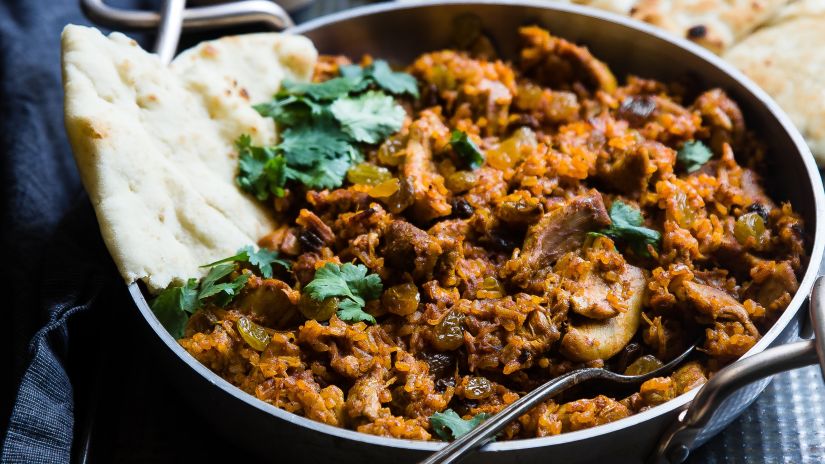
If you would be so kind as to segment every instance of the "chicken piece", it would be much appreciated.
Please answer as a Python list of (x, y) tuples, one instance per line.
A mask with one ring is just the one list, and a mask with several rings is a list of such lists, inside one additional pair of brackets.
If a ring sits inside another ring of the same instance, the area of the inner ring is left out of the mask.
[(669, 401), (677, 396), (673, 380), (669, 377), (657, 377), (645, 381), (640, 387), (639, 393), (643, 402), (647, 406), (655, 406)]
[(562, 428), (564, 432), (574, 431), (601, 425), (621, 419), (630, 415), (630, 411), (626, 406), (619, 402), (603, 395), (600, 395), (592, 399), (583, 399), (563, 404), (558, 410), (557, 415), (562, 423)]
[(445, 115), (451, 116), (466, 111), (468, 116), (485, 121), (484, 130), (486, 135), (495, 135), (507, 126), (510, 106), (516, 93), (515, 74), (512, 68), (502, 61), (496, 60), (476, 59), (464, 53), (448, 50), (424, 54), (411, 65), (412, 74), (425, 83), (422, 100), (444, 101)]
[(640, 395), (643, 401), (646, 406), (654, 406), (659, 405), (706, 383), (708, 379), (703, 368), (699, 362), (695, 361), (691, 361), (678, 368), (671, 377), (658, 377), (645, 381), (640, 387)]
[(350, 240), (350, 246), (340, 254), (343, 256), (351, 256), (356, 258), (370, 269), (371, 272), (378, 273), (384, 279), (388, 277), (389, 273), (384, 264), (385, 260), (378, 252), (380, 238), (378, 234), (374, 232), (360, 235)]
[(521, 27), (519, 32), (524, 44), (520, 54), (521, 66), (524, 73), (535, 77), (538, 82), (554, 89), (569, 87), (571, 82), (581, 82), (587, 85), (593, 90), (602, 90), (609, 93), (614, 91), (618, 85), (616, 79), (606, 64), (594, 57), (586, 47), (578, 46), (571, 42), (551, 35), (545, 30), (535, 26)]
[(672, 166), (676, 159), (676, 151), (658, 142), (647, 141), (642, 143), (633, 145), (626, 150), (613, 150), (613, 156), (609, 158), (600, 158), (597, 164), (597, 178), (606, 185), (626, 195), (637, 198), (647, 190), (652, 181), (654, 175), (659, 171), (666, 175), (672, 172)]
[(346, 212), (350, 212), (362, 210), (367, 208), (373, 200), (366, 192), (358, 191), (352, 188), (343, 188), (330, 191), (328, 190), (319, 191), (311, 190), (307, 192), (307, 200), (315, 211), (337, 215)]
[(355, 419), (364, 418), (374, 421), (381, 417), (385, 417), (389, 415), (389, 410), (383, 407), (381, 403), (388, 403), (391, 399), (391, 394), (385, 385), (384, 376), (385, 370), (377, 368), (368, 374), (356, 380), (354, 385), (350, 389), (347, 395), (345, 408), (347, 414), (350, 419)]
[(502, 372), (507, 375), (519, 370), (532, 366), (534, 359), (548, 350), (560, 337), (560, 332), (549, 310), (540, 307), (529, 313), (524, 325), (518, 328), (513, 335), (509, 336), (507, 342), (501, 354), (501, 360), (505, 364)]
[(434, 136), (446, 143), (448, 130), (434, 112), (424, 111), (421, 118), (411, 123), (409, 140), (405, 152), (405, 158), (400, 170), (402, 176), (408, 180), (411, 186), (414, 199), (412, 205), (412, 215), (418, 223), (426, 223), (436, 218), (450, 215), (452, 211), (448, 196), (449, 192), (444, 184), (444, 178), (436, 171), (432, 158), (432, 145)]
[(680, 395), (685, 393), (704, 384), (709, 380), (704, 369), (698, 361), (691, 361), (678, 368), (672, 376), (674, 384), (676, 395)]
[(760, 338), (760, 334), (751, 317), (764, 317), (764, 308), (750, 300), (746, 301), (747, 305), (742, 303), (724, 291), (720, 289), (693, 281), (683, 281), (681, 290), (676, 291), (677, 298), (690, 303), (695, 310), (699, 313), (697, 319), (713, 321), (713, 328), (706, 329), (705, 351), (714, 356), (733, 357), (741, 356)]
[(710, 129), (710, 147), (715, 152), (721, 152), (723, 144), (727, 143), (736, 151), (743, 143), (745, 135), (745, 123), (743, 115), (737, 104), (727, 96), (725, 92), (720, 89), (712, 89), (701, 94), (694, 102), (691, 108), (701, 114), (703, 125)]
[(714, 323), (713, 327), (705, 329), (705, 343), (703, 350), (710, 356), (731, 360), (740, 357), (752, 347), (759, 339), (760, 335), (752, 323), (744, 323), (737, 321), (719, 321)]
[(588, 318), (600, 320), (613, 317), (627, 310), (626, 295), (630, 288), (632, 273), (628, 273), (626, 261), (616, 248), (612, 240), (606, 237), (596, 237), (583, 253), (571, 252), (559, 259), (554, 268), (554, 272), (562, 278), (560, 284), (553, 292), (559, 300), (567, 300), (571, 311)]
[[(513, 297), (478, 299), (472, 300), (462, 299), (454, 306), (453, 313), (458, 313), (463, 327), (463, 337), (455, 341), (459, 346), (463, 345), (467, 351), (467, 362), (471, 372), (481, 369), (490, 370), (500, 370), (505, 374), (511, 374), (517, 371), (531, 367), (538, 355), (547, 351), (558, 340), (560, 331), (549, 309), (541, 306), (542, 299), (535, 296), (521, 293)], [(434, 331), (437, 337), (456, 336), (451, 333), (445, 333), (444, 328), (436, 327)]]
[(751, 273), (753, 280), (744, 293), (744, 297), (754, 300), (770, 312), (785, 309), (798, 288), (798, 281), (792, 267), (789, 262), (762, 261), (752, 268)]
[(297, 256), (301, 252), (297, 234), (297, 228), (282, 225), (258, 240), (259, 247), (278, 251), (289, 256)]
[(626, 310), (611, 318), (599, 321), (589, 320), (582, 322), (569, 320), (568, 331), (561, 340), (560, 352), (570, 360), (583, 362), (608, 359), (621, 351), (633, 337), (638, 329), (641, 319), (641, 311), (647, 284), (647, 280), (642, 270), (627, 264), (621, 278), (624, 288), (623, 297)]
[[(757, 212), (768, 213), (777, 206), (772, 199), (767, 195), (762, 187), (763, 184), (760, 176), (754, 171), (750, 169), (744, 168), (740, 178), (740, 186), (744, 194), (751, 202), (749, 209), (756, 210)], [(754, 205), (761, 205), (759, 206), (752, 206)], [(765, 211), (762, 211), (763, 207)]]
[(504, 197), (496, 206), (494, 212), (495, 216), (504, 223), (519, 225), (525, 225), (534, 223), (543, 215), (543, 205), (540, 198), (533, 196), (527, 191), (521, 190), (512, 193)]
[(346, 422), (344, 414), (345, 407), (343, 391), (333, 384), (322, 389), (312, 378), (311, 373), (305, 371), (307, 375), (303, 378), (296, 379), (292, 377), (287, 378), (283, 383), (283, 387), (290, 399), (300, 404), (304, 414), (307, 418), (334, 426), (343, 426)]
[(424, 231), (405, 221), (394, 221), (388, 226), (385, 236), (386, 244), (384, 248), (385, 261), (396, 270), (411, 272), (415, 279), (426, 280), (431, 280), (433, 270), (442, 252), (440, 245)]
[(561, 407), (551, 400), (542, 403), (535, 407), (519, 418), (520, 423), (523, 431), (522, 435), (528, 437), (540, 437), (557, 435), (562, 432), (562, 424), (558, 417), (557, 411)]
[(682, 286), (681, 291), (677, 289), (676, 294), (678, 299), (691, 303), (693, 308), (701, 315), (703, 315), (712, 320), (721, 319), (732, 319), (750, 322), (747, 311), (744, 305), (735, 298), (723, 290), (712, 286), (689, 280), (681, 282)]
[(451, 389), (445, 394), (437, 391), (434, 377), (431, 373), (427, 361), (417, 359), (403, 350), (399, 350), (397, 354), (394, 373), (398, 378), (399, 385), (393, 393), (393, 405), (399, 408), (403, 407), (404, 417), (426, 419), (433, 414), (446, 408), (452, 395)]
[(237, 299), (232, 302), (232, 306), (238, 308), (241, 312), (259, 317), (262, 324), (268, 327), (279, 329), (283, 329), (291, 326), (302, 319), (297, 307), (300, 297), (300, 293), (281, 280), (273, 279), (264, 279), (251, 274), (246, 285)]
[(565, 254), (581, 247), (588, 233), (610, 225), (610, 219), (599, 192), (592, 190), (586, 194), (576, 197), (556, 207), (543, 215), (539, 222), (529, 228), (520, 255), (507, 266), (514, 271), (514, 282), (523, 283), (533, 275), (545, 270)]
[(335, 236), (331, 228), (327, 225), (314, 213), (306, 209), (301, 209), (295, 223), (302, 227), (298, 239), (304, 251), (317, 251), (326, 246), (332, 245), (335, 240)]

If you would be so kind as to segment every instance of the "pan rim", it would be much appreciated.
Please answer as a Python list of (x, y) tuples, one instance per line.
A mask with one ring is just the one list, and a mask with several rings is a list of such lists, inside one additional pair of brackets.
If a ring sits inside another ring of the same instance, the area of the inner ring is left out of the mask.
[[(385, 12), (448, 5), (464, 6), (485, 5), (520, 6), (575, 14), (613, 23), (636, 30), (680, 48), (696, 56), (735, 80), (762, 105), (769, 111), (784, 132), (789, 136), (802, 160), (813, 192), (814, 214), (816, 221), (809, 263), (798, 290), (781, 316), (754, 346), (744, 354), (742, 358), (766, 350), (797, 315), (807, 298), (814, 281), (818, 274), (825, 250), (825, 194), (813, 156), (803, 138), (790, 119), (766, 93), (734, 67), (700, 46), (644, 23), (616, 14), (579, 5), (549, 3), (539, 0), (423, 0), (400, 3), (394, 2), (359, 7), (318, 18), (289, 29), (284, 32), (299, 34), (346, 20)], [(162, 326), (152, 312), (138, 284), (134, 282), (128, 286), (134, 301), (144, 318), (163, 343), (185, 363), (208, 381), (234, 398), (281, 420), (343, 439), (392, 448), (427, 451), (435, 451), (446, 445), (442, 442), (430, 442), (377, 436), (325, 424), (280, 409), (242, 391), (210, 370), (185, 351)], [(584, 440), (617, 432), (686, 406), (696, 396), (697, 388), (661, 405), (617, 421), (587, 429), (546, 437), (494, 442), (482, 448), (480, 452), (499, 452), (533, 448), (541, 448)]]

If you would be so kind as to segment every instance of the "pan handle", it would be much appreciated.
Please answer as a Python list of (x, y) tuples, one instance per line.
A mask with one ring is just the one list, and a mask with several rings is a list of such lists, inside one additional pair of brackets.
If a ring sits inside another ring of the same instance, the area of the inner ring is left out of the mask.
[(186, 0), (164, 0), (160, 13), (152, 11), (127, 10), (110, 6), (102, 0), (80, 0), (81, 6), (86, 16), (95, 23), (112, 28), (138, 30), (147, 30), (158, 29), (158, 34), (154, 49), (163, 63), (169, 63), (174, 57), (182, 30), (205, 29), (254, 23), (263, 23), (273, 30), (279, 31), (293, 26), (294, 22), (285, 10), (279, 5), (269, 0), (248, 0), (216, 5), (191, 8), (185, 8)]
[[(273, 30), (282, 30), (293, 26), (294, 22), (281, 6), (269, 0), (245, 0), (223, 4), (198, 7), (185, 9), (182, 16), (184, 30), (204, 29), (247, 24), (257, 22), (263, 23)], [(154, 30), (158, 28), (161, 22), (160, 14), (154, 11), (130, 10), (115, 7), (108, 5), (102, 0), (80, 0), (81, 7), (85, 14), (91, 21), (103, 26), (127, 30)]]
[(810, 298), (811, 318), (815, 339), (777, 346), (738, 361), (717, 372), (700, 390), (688, 408), (680, 413), (678, 419), (662, 437), (650, 461), (655, 464), (671, 464), (684, 462), (693, 448), (697, 437), (709, 423), (714, 414), (725, 400), (739, 389), (753, 382), (784, 371), (819, 363), (825, 377), (825, 276), (820, 276), (814, 284)]

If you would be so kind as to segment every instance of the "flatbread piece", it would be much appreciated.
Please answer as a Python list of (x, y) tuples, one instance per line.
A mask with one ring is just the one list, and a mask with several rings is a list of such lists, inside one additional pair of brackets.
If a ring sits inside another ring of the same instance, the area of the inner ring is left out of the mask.
[(237, 156), (232, 143), (243, 133), (251, 134), (256, 143), (274, 143), (275, 131), (272, 121), (257, 114), (250, 104), (269, 99), (278, 89), (282, 79), (309, 80), (318, 56), (313, 44), (304, 37), (271, 33), (228, 37), (202, 44), (183, 53), (168, 67), (123, 34), (113, 33), (107, 38), (94, 28), (68, 25), (62, 33), (62, 53), (66, 127), (84, 186), (94, 207), (104, 241), (127, 284), (140, 279), (155, 293), (172, 283), (203, 276), (201, 265), (234, 254), (238, 248), (254, 243), (275, 226), (262, 205), (236, 187)]
[(727, 52), (724, 57), (751, 78), (778, 102), (804, 136), (819, 165), (825, 165), (825, 81), (823, 77), (825, 73), (825, 12), (817, 15), (788, 14), (785, 20), (777, 21), (747, 37)]

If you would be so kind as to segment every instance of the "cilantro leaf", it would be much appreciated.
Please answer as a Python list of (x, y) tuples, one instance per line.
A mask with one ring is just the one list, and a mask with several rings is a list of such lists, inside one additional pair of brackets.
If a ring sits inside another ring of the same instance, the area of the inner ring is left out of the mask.
[(183, 332), (190, 315), (194, 313), (201, 305), (201, 300), (212, 297), (215, 304), (219, 306), (225, 306), (238, 294), (248, 281), (250, 275), (246, 273), (240, 274), (230, 281), (226, 282), (219, 282), (235, 271), (237, 262), (246, 262), (258, 268), (263, 276), (267, 278), (272, 278), (272, 264), (280, 264), (289, 270), (290, 262), (278, 258), (278, 253), (264, 248), (255, 251), (253, 246), (249, 245), (242, 248), (234, 255), (206, 265), (201, 267), (211, 267), (206, 277), (201, 280), (200, 285), (196, 279), (189, 279), (184, 286), (171, 286), (165, 289), (151, 302), (150, 306), (163, 326), (177, 339), (183, 336)]
[(208, 267), (212, 267), (221, 264), (231, 263), (238, 262), (246, 262), (248, 259), (248, 255), (245, 250), (245, 247), (238, 250), (237, 254), (217, 261), (200, 266), (202, 268)]
[(276, 155), (273, 149), (269, 147), (260, 147), (251, 145), (251, 138), (245, 134), (240, 136), (236, 143), (239, 153), (239, 172), (236, 178), (236, 182), (240, 188), (252, 194), (260, 200), (266, 200), (271, 193), (280, 196), (284, 195), (283, 187), (286, 181), (285, 170), (285, 159), (280, 155)]
[(367, 275), (368, 269), (362, 265), (354, 265), (350, 263), (345, 263), (340, 267), (342, 277), (345, 281), (350, 289), (356, 294), (362, 296), (364, 300), (370, 300), (379, 298), (382, 290), (382, 283), (380, 277), (376, 274)]
[(332, 103), (330, 110), (333, 115), (340, 123), (346, 133), (356, 141), (372, 144), (378, 143), (390, 135), (400, 130), (406, 114), (403, 108), (395, 102), (393, 98), (380, 92), (370, 91), (358, 97), (346, 97), (338, 99)]
[(201, 281), (198, 299), (202, 300), (214, 296), (216, 305), (224, 306), (230, 302), (245, 285), (248, 279), (248, 274), (241, 274), (229, 282), (219, 283), (217, 282), (232, 273), (235, 269), (235, 264), (221, 264), (212, 267), (206, 277)]
[(330, 160), (340, 159), (348, 155), (352, 148), (348, 141), (347, 135), (339, 129), (331, 118), (323, 118), (315, 120), (313, 124), (303, 125), (287, 129), (281, 134), (282, 141), (278, 148), (285, 156), (289, 166), (298, 166), (307, 167)]
[(354, 64), (346, 65), (339, 66), (339, 72), (342, 77), (354, 79), (360, 79), (365, 83), (364, 79), (365, 74), (364, 69), (360, 65)]
[(484, 155), (470, 138), (466, 132), (456, 130), (453, 131), (449, 142), (452, 148), (467, 165), (472, 169), (477, 169), (483, 164), (485, 159)]
[(253, 246), (248, 245), (238, 250), (235, 255), (201, 266), (202, 267), (212, 267), (221, 264), (239, 262), (247, 262), (258, 268), (262, 276), (266, 278), (271, 278), (273, 274), (272, 268), (272, 264), (278, 264), (289, 270), (291, 265), (288, 261), (278, 258), (279, 255), (277, 251), (273, 251), (265, 248), (261, 248), (256, 252)]
[(204, 299), (224, 291), (234, 292), (234, 289), (230, 287), (226, 287), (225, 284), (218, 284), (217, 282), (232, 273), (235, 269), (235, 265), (227, 263), (228, 264), (219, 264), (211, 268), (206, 276), (201, 282), (198, 297), (200, 299)]
[(247, 282), (249, 278), (249, 274), (242, 273), (230, 282), (223, 283), (215, 285), (211, 288), (219, 290), (215, 294), (214, 301), (218, 306), (223, 307), (227, 305), (237, 295)]
[(443, 440), (447, 440), (456, 439), (471, 431), (491, 415), (484, 413), (479, 414), (468, 420), (462, 419), (456, 412), (451, 409), (447, 409), (443, 413), (437, 412), (429, 418), (433, 431)]
[(197, 284), (196, 279), (189, 279), (184, 286), (172, 286), (165, 289), (151, 302), (150, 307), (158, 319), (167, 331), (176, 339), (181, 338), (190, 315), (196, 311), (200, 304), (198, 297)]
[(250, 137), (245, 135), (238, 138), (239, 170), (236, 181), (240, 187), (262, 201), (268, 199), (270, 195), (283, 196), (287, 182), (294, 181), (312, 188), (335, 188), (342, 185), (347, 171), (352, 164), (364, 158), (358, 148), (359, 143), (376, 144), (400, 129), (406, 115), (404, 109), (389, 96), (377, 90), (362, 92), (373, 86), (386, 89), (391, 92), (417, 94), (416, 80), (410, 75), (393, 72), (385, 62), (377, 61), (365, 69), (355, 66), (341, 66), (341, 76), (322, 82), (303, 83), (284, 81), (281, 89), (271, 101), (253, 106), (261, 115), (273, 118), (281, 127), (280, 144), (270, 147), (252, 146)]
[(373, 316), (363, 310), (361, 305), (354, 301), (349, 299), (344, 299), (339, 302), (338, 307), (337, 316), (342, 320), (346, 322), (367, 322), (371, 324), (375, 324), (376, 320)]
[(257, 251), (254, 251), (253, 247), (250, 245), (240, 249), (247, 254), (248, 262), (252, 265), (258, 267), (263, 277), (267, 278), (271, 278), (273, 274), (272, 264), (277, 264), (283, 267), (287, 270), (291, 268), (291, 264), (286, 260), (278, 258), (279, 253), (265, 248), (261, 248)]
[(353, 77), (341, 77), (335, 78), (322, 82), (298, 83), (290, 81), (284, 81), (279, 95), (304, 95), (317, 101), (333, 100), (342, 97), (359, 88), (361, 84), (361, 76), (355, 76)]
[(341, 267), (333, 263), (326, 263), (325, 266), (317, 270), (313, 279), (304, 289), (311, 297), (317, 301), (322, 301), (330, 297), (348, 297), (363, 303), (363, 298), (358, 297), (352, 292), (342, 274)]
[(598, 232), (615, 239), (620, 239), (629, 243), (639, 256), (650, 257), (647, 247), (648, 243), (657, 249), (662, 235), (657, 231), (643, 226), (644, 221), (641, 213), (638, 209), (621, 201), (615, 200), (611, 206), (609, 213), (612, 224), (607, 228)]
[(335, 159), (314, 164), (312, 167), (299, 170), (290, 168), (287, 168), (287, 174), (288, 178), (296, 180), (311, 188), (328, 189), (339, 187), (343, 182), (345, 176), (352, 163), (352, 162), (346, 159)]
[(252, 106), (261, 116), (273, 118), (276, 122), (290, 126), (305, 123), (314, 115), (319, 115), (323, 113), (324, 107), (308, 98), (292, 95), (287, 95), (283, 96), (276, 96), (272, 101)]
[(366, 301), (378, 298), (383, 288), (380, 278), (377, 274), (367, 275), (368, 269), (363, 265), (326, 263), (324, 267), (317, 270), (313, 279), (303, 290), (316, 301), (322, 301), (331, 297), (336, 297), (340, 299), (338, 306), (338, 317), (345, 321), (351, 322), (364, 321), (375, 323), (375, 318), (363, 311)]
[(711, 150), (706, 145), (700, 141), (688, 141), (677, 151), (677, 160), (685, 169), (689, 174), (698, 170), (708, 161), (712, 158), (713, 154)]
[(381, 88), (395, 95), (408, 94), (416, 98), (419, 96), (416, 79), (412, 75), (402, 72), (393, 72), (385, 60), (375, 60), (371, 66), (371, 76), (374, 82)]
[(372, 64), (364, 68), (357, 65), (350, 65), (338, 67), (340, 74), (344, 77), (355, 79), (361, 79), (365, 84), (373, 83), (378, 87), (392, 94), (397, 95), (408, 94), (416, 98), (419, 97), (417, 82), (413, 76), (407, 73), (401, 72), (394, 72), (385, 60), (375, 60)]

